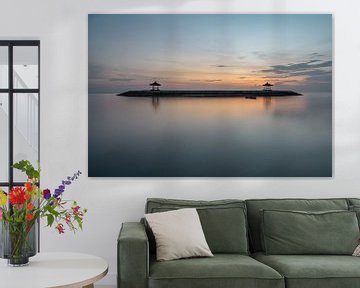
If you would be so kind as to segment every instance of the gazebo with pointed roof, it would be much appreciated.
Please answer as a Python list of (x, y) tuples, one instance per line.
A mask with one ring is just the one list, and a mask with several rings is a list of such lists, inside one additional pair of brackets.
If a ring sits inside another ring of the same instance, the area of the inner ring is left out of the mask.
[(273, 85), (268, 82), (267, 82), (261, 86), (265, 87), (263, 89), (263, 90), (270, 91), (273, 89), (271, 87), (275, 86)]
[(162, 85), (156, 81), (155, 81), (152, 83), (148, 85), (152, 86), (151, 91), (160, 91), (160, 88), (158, 88)]

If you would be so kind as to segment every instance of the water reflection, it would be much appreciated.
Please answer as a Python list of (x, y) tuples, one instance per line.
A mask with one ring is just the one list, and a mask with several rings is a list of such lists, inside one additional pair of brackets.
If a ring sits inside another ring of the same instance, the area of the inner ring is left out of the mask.
[[(219, 102), (219, 98), (163, 98), (159, 97), (143, 98), (146, 99), (151, 99), (151, 105), (155, 111), (159, 108), (160, 102), (164, 102), (165, 106), (169, 102), (177, 102), (177, 105), (193, 105), (195, 108), (201, 101), (204, 107), (214, 106), (209, 108), (215, 112), (218, 106), (223, 104), (223, 100), (226, 100), (225, 105), (229, 107), (229, 104), (242, 109), (243, 111), (252, 110), (256, 107), (261, 111), (263, 110), (272, 112), (274, 114), (286, 114), (304, 111), (306, 108), (306, 97), (301, 96), (293, 97), (295, 96), (285, 97), (267, 97), (260, 96), (256, 97), (239, 97), (221, 98)], [(206, 111), (207, 114), (209, 111)]]
[(263, 97), (264, 105), (266, 110), (268, 110), (270, 108), (271, 104), (272, 97)]
[(180, 176), (213, 177), (217, 176), (248, 177), (254, 176), (263, 177), (309, 177), (332, 176), (332, 103), (330, 94), (309, 93), (303, 96), (289, 97), (259, 97), (255, 99), (237, 98), (132, 98), (101, 94), (89, 95), (89, 176), (144, 176), (153, 177)]
[(160, 97), (152, 97), (152, 105), (155, 111), (156, 110), (157, 110), (160, 104)]

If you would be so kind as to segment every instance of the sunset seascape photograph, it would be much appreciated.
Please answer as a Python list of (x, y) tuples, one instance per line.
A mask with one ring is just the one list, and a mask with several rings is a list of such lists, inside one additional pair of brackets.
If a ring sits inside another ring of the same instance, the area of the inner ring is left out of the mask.
[(88, 177), (333, 177), (333, 140), (332, 50), (332, 14), (88, 14)]

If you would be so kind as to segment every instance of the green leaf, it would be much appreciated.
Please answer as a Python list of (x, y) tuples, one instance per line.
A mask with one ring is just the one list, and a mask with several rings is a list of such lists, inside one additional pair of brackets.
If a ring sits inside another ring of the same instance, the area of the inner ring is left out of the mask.
[(81, 218), (79, 216), (75, 216), (74, 218), (76, 222), (77, 222), (80, 229), (82, 230), (82, 226), (83, 222)]
[(36, 179), (38, 180), (40, 177), (40, 168), (36, 169), (33, 166), (30, 161), (26, 160), (22, 160), (18, 162), (14, 164), (13, 163), (13, 167), (25, 173), (29, 178)]
[(32, 164), (27, 160), (22, 160), (18, 162), (14, 164), (13, 163), (13, 167), (22, 171), (25, 171), (27, 166)]
[(61, 214), (60, 213), (56, 211), (53, 207), (49, 206), (47, 208), (48, 212), (55, 216), (56, 217), (57, 217)]
[(51, 227), (54, 221), (54, 216), (50, 214), (48, 214), (47, 217), (47, 222), (48, 226), (50, 226)]

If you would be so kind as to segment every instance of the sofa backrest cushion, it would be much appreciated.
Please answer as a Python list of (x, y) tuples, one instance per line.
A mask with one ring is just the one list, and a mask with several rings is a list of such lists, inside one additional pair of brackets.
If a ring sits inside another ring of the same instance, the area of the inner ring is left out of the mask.
[(357, 215), (359, 227), (360, 227), (360, 199), (356, 198), (348, 198), (347, 201), (348, 199), (349, 210), (351, 211), (355, 211)]
[(349, 207), (354, 206), (360, 206), (360, 198), (349, 198), (347, 199)]
[(266, 254), (271, 255), (279, 255), (283, 254), (292, 255), (316, 254), (343, 255), (352, 255), (359, 242), (359, 236), (360, 236), (357, 217), (355, 212), (346, 210), (335, 211), (313, 212), (294, 211), (284, 210), (262, 210), (262, 236), (263, 248)]
[[(166, 199), (152, 198), (147, 200), (146, 209), (146, 213), (153, 213), (162, 212), (184, 208), (196, 208), (199, 216), (205, 237), (210, 249), (214, 253), (225, 253), (248, 254), (249, 252), (247, 225), (247, 215), (245, 202), (241, 200), (224, 200), (206, 201), (184, 200)], [(149, 238), (150, 243), (154, 240), (148, 228)], [(149, 243), (153, 246), (155, 244)]]
[(261, 215), (260, 211), (266, 209), (279, 210), (287, 210), (310, 211), (318, 211), (341, 210), (348, 210), (348, 205), (346, 199), (254, 199), (252, 200), (246, 200), (247, 211), (248, 215), (249, 232), (251, 248), (252, 252), (257, 252), (262, 251), (261, 238)]

